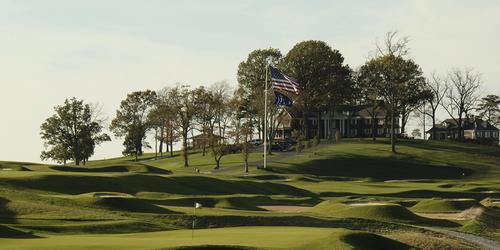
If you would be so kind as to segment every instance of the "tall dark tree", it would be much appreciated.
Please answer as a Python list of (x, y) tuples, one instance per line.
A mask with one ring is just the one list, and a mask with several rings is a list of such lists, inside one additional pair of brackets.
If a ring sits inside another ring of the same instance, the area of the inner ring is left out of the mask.
[(376, 119), (382, 115), (384, 106), (383, 99), (378, 91), (378, 86), (379, 82), (378, 76), (371, 74), (374, 70), (374, 64), (366, 64), (361, 66), (356, 75), (356, 81), (359, 88), (360, 99), (360, 103), (366, 104), (368, 106), (367, 110), (370, 116), (372, 140), (375, 141), (377, 134), (377, 123)]
[(155, 92), (150, 90), (140, 91), (133, 92), (127, 95), (126, 99), (121, 102), (120, 107), (116, 113), (116, 117), (111, 121), (110, 130), (118, 137), (125, 137), (124, 144), (125, 148), (123, 152), (126, 155), (134, 155), (137, 162), (138, 155), (142, 155), (143, 151), (143, 147), (148, 145), (144, 141), (146, 137), (146, 132), (153, 126), (148, 119), (148, 115), (157, 101), (157, 96)]
[[(297, 98), (296, 106), (302, 114), (303, 119), (302, 126), (304, 135), (308, 138), (312, 137), (311, 129), (309, 125), (308, 118), (315, 113), (320, 121), (322, 112), (328, 110), (330, 103), (339, 103), (343, 102), (346, 96), (351, 94), (349, 90), (353, 86), (351, 83), (351, 71), (349, 67), (343, 64), (344, 59), (339, 51), (332, 48), (323, 41), (308, 40), (298, 43), (288, 52), (279, 65), (287, 74), (295, 78), (300, 84), (300, 93)], [(318, 121), (318, 127), (315, 134), (319, 137), (322, 133), (320, 124)]]
[(246, 107), (247, 111), (253, 115), (257, 125), (257, 129), (259, 133), (259, 137), (262, 138), (264, 129), (263, 130), (264, 114), (264, 106), (263, 99), (265, 86), (266, 72), (266, 66), (269, 62), (272, 66), (278, 64), (282, 56), (281, 52), (278, 49), (270, 48), (268, 49), (260, 49), (252, 51), (248, 56), (247, 59), (239, 64), (237, 74), (238, 82), (238, 86), (242, 91), (243, 95), (242, 97), (247, 103)]
[(477, 111), (480, 111), (479, 116), (483, 119), (487, 121), (496, 126), (496, 125), (500, 124), (500, 97), (496, 95), (488, 95), (482, 98), (481, 99), (479, 105), (478, 103)]
[(41, 126), (41, 136), (45, 143), (45, 147), (49, 149), (42, 152), (41, 156), (42, 160), (48, 159), (52, 159), (58, 162), (66, 164), (66, 160), (73, 160), (77, 166), (83, 161), (85, 163), (94, 153), (95, 146), (105, 141), (111, 140), (108, 135), (102, 132), (103, 124), (102, 120), (92, 119), (95, 117), (91, 106), (76, 98), (66, 99), (62, 106), (56, 106), (54, 109), (56, 113), (47, 119)]

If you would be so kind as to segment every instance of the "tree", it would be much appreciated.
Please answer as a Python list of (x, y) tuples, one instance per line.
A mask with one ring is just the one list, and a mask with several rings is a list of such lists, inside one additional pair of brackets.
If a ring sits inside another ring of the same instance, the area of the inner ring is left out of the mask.
[(495, 126), (499, 124), (500, 124), (500, 97), (496, 95), (488, 95), (485, 97), (481, 98), (480, 102), (477, 107), (476, 110), (480, 112), (479, 115), (482, 119), (487, 121), (494, 125)]
[(202, 155), (205, 156), (206, 152), (206, 146), (209, 141), (209, 137), (213, 135), (216, 121), (215, 116), (216, 116), (215, 109), (217, 105), (216, 102), (220, 100), (215, 99), (214, 93), (201, 86), (201, 87), (194, 89), (195, 100), (195, 104), (198, 110), (195, 114), (196, 120), (199, 126), (199, 130), (203, 136), (202, 151)]
[(116, 117), (111, 121), (110, 130), (118, 137), (125, 137), (123, 144), (125, 148), (123, 152), (124, 155), (135, 155), (135, 160), (138, 161), (138, 155), (142, 155), (143, 151), (143, 147), (148, 145), (144, 140), (146, 137), (146, 133), (153, 125), (149, 119), (148, 121), (148, 115), (157, 101), (157, 96), (155, 92), (150, 90), (140, 91), (133, 92), (127, 95), (126, 99), (121, 102), (120, 107), (116, 113)]
[[(347, 65), (343, 65), (344, 59), (339, 51), (333, 49), (323, 41), (318, 41), (311, 40), (298, 43), (288, 52), (279, 65), (287, 75), (294, 77), (300, 84), (300, 93), (297, 98), (295, 107), (303, 116), (302, 127), (303, 133), (308, 140), (312, 137), (311, 130), (309, 125), (308, 118), (313, 112), (317, 114), (318, 120), (320, 121), (322, 112), (332, 108), (331, 103), (341, 103), (346, 95), (351, 92), (350, 89), (353, 85), (351, 82), (351, 70)], [(319, 138), (322, 133), (319, 121), (316, 134)]]
[[(150, 112), (148, 116), (149, 121), (155, 128), (159, 129), (159, 133), (154, 133), (158, 136), (155, 139), (159, 141), (159, 147), (160, 157), (163, 157), (163, 144), (167, 143), (166, 144), (166, 152), (170, 151), (171, 156), (173, 155), (172, 146), (174, 139), (173, 129), (175, 120), (175, 113), (174, 106), (171, 102), (170, 97), (170, 88), (165, 88), (157, 92), (157, 98), (154, 106)], [(171, 149), (168, 148), (170, 144)]]
[(416, 63), (409, 59), (405, 59), (399, 56), (391, 55), (386, 55), (371, 60), (366, 63), (367, 73), (368, 77), (376, 82), (377, 91), (383, 99), (387, 109), (390, 113), (391, 135), (391, 150), (394, 154), (396, 151), (396, 139), (395, 135), (396, 121), (396, 116), (402, 113), (405, 109), (408, 110), (408, 105), (417, 99), (415, 96), (420, 96), (412, 92), (424, 92), (424, 88), (425, 82), (420, 68)]
[[(433, 129), (436, 125), (436, 113), (439, 107), (443, 104), (443, 100), (446, 95), (448, 86), (443, 82), (442, 78), (437, 75), (438, 74), (432, 73), (431, 78), (426, 81), (426, 87), (432, 94), (432, 98), (427, 99), (427, 104), (429, 105), (424, 104), (422, 109), (423, 113), (431, 118), (432, 122)], [(435, 140), (436, 138), (436, 134), (433, 130), (432, 139)]]
[(60, 163), (66, 164), (66, 160), (74, 160), (75, 164), (79, 165), (83, 160), (84, 166), (89, 157), (93, 155), (95, 146), (105, 141), (110, 141), (109, 135), (102, 133), (103, 124), (103, 120), (95, 119), (95, 113), (89, 104), (85, 104), (82, 100), (78, 100), (74, 97), (70, 99), (66, 99), (62, 106), (56, 106), (54, 109), (56, 113), (47, 119), (41, 126), (41, 138), (45, 141), (44, 145), (48, 150), (41, 151), (41, 160), (52, 159)]
[(450, 71), (448, 75), (448, 81), (449, 83), (446, 102), (441, 105), (458, 126), (458, 139), (462, 140), (464, 139), (463, 126), (463, 119), (469, 116), (479, 98), (478, 93), (481, 83), (481, 77), (479, 73), (477, 73), (471, 68), (465, 68), (463, 69), (455, 68)]
[(238, 88), (234, 93), (231, 99), (229, 106), (232, 113), (232, 124), (231, 129), (229, 134), (234, 139), (234, 143), (240, 146), (243, 158), (244, 164), (244, 169), (245, 173), (248, 173), (249, 169), (248, 159), (251, 147), (250, 141), (253, 135), (255, 125), (251, 115), (246, 107), (247, 101), (243, 98), (244, 94), (241, 88)]
[(170, 93), (171, 103), (173, 106), (175, 114), (175, 119), (176, 129), (178, 133), (182, 138), (182, 146), (184, 163), (184, 167), (188, 167), (188, 135), (192, 130), (194, 125), (193, 122), (195, 115), (197, 111), (196, 101), (196, 97), (195, 92), (189, 89), (189, 86), (185, 85), (179, 85), (172, 89)]
[(227, 82), (217, 82), (211, 86), (210, 92), (211, 92), (213, 96), (213, 100), (210, 105), (213, 107), (210, 108), (214, 113), (214, 122), (216, 125), (215, 130), (211, 131), (212, 133), (209, 134), (209, 142), (216, 165), (215, 169), (220, 169), (220, 161), (223, 156), (229, 154), (228, 142), (226, 138), (226, 129), (228, 129), (233, 113), (231, 109), (230, 102), (230, 88)]
[(251, 114), (256, 121), (259, 138), (263, 138), (264, 109), (264, 105), (263, 101), (266, 75), (266, 65), (269, 63), (273, 65), (278, 64), (282, 56), (280, 50), (273, 48), (267, 49), (260, 49), (252, 51), (248, 56), (247, 59), (239, 64), (237, 73), (238, 87), (243, 93), (242, 98), (246, 103), (245, 108), (249, 114)]
[(377, 124), (376, 120), (377, 116), (382, 115), (382, 109), (384, 106), (383, 100), (378, 91), (377, 85), (378, 83), (378, 76), (371, 74), (374, 69), (370, 68), (374, 65), (370, 64), (364, 64), (356, 73), (356, 82), (359, 88), (361, 103), (369, 104), (369, 108), (367, 108), (371, 120), (371, 124), (372, 140), (375, 141), (377, 133)]

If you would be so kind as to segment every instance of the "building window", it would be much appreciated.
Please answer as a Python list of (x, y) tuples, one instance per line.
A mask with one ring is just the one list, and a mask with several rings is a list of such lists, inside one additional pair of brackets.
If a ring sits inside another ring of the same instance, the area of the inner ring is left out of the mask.
[(488, 138), (490, 138), (490, 132), (488, 131), (486, 132), (484, 133), (486, 133), (485, 137)]

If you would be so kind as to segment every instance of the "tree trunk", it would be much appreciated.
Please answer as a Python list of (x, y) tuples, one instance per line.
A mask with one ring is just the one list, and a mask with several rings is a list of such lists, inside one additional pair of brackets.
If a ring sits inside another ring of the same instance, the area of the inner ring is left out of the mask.
[(395, 127), (395, 114), (394, 105), (392, 105), (391, 108), (391, 149), (392, 153), (396, 153), (396, 144)]
[(321, 138), (321, 111), (318, 111), (317, 118), (317, 131), (316, 136), (318, 140)]
[(303, 119), (303, 135), (304, 135), (306, 139), (310, 139), (309, 129), (308, 118), (306, 114), (306, 112), (304, 112)]
[(173, 130), (171, 127), (170, 134), (170, 138), (169, 142), (170, 144), (170, 156), (173, 157)]
[(184, 163), (184, 167), (188, 167), (188, 155), (187, 140), (188, 132), (186, 131), (184, 132), (183, 133), (183, 153)]
[(376, 141), (377, 130), (377, 126), (375, 115), (372, 118), (372, 140), (375, 141)]
[(432, 129), (433, 127), (432, 138), (433, 140), (437, 140), (436, 135), (435, 129), (436, 125), (436, 119), (435, 121), (436, 114), (435, 116), (436, 111), (437, 110), (433, 109), (432, 114)]
[(220, 168), (220, 158), (219, 160), (215, 160), (216, 162), (216, 167), (213, 169), (217, 169), (216, 170)]

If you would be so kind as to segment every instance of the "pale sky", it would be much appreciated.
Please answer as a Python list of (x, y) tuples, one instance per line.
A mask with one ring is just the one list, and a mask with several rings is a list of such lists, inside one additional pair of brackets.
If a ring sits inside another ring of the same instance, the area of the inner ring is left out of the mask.
[[(103, 105), (105, 115), (111, 120), (122, 99), (131, 91), (150, 89), (155, 90), (180, 82), (194, 85), (207, 85), (224, 79), (236, 86), (236, 71), (239, 62), (246, 59), (248, 53), (255, 49), (271, 47), (279, 48), (284, 55), (294, 44), (304, 40), (323, 40), (343, 54), (346, 62), (354, 68), (363, 64), (375, 45), (375, 39), (392, 30), (397, 30), (403, 35), (410, 37), (411, 55), (427, 75), (434, 71), (443, 74), (453, 67), (471, 66), (482, 74), (484, 93), (500, 94), (500, 1), (312, 1), (168, 1), (80, 0), (40, 1), (0, 0), (0, 160), (32, 161), (39, 162), (43, 144), (39, 135), (41, 122), (53, 114), (53, 107), (63, 103), (65, 98), (75, 97)], [(114, 137), (112, 141), (97, 147), (94, 159), (119, 156), (122, 150), (122, 140)]]

